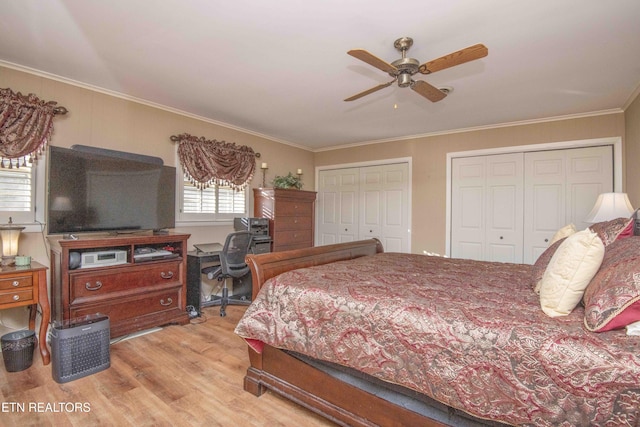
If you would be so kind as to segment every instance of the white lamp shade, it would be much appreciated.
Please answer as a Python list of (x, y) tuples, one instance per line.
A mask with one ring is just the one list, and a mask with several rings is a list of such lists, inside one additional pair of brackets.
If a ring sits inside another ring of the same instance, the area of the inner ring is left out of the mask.
[(25, 228), (24, 227), (4, 226), (0, 226), (0, 235), (2, 242), (2, 254), (3, 258), (10, 257), (15, 257), (18, 252), (18, 243), (21, 231)]
[(630, 202), (626, 193), (603, 193), (599, 195), (593, 208), (584, 220), (589, 223), (595, 223), (612, 220), (618, 218), (628, 218), (633, 214), (634, 210), (630, 203)]

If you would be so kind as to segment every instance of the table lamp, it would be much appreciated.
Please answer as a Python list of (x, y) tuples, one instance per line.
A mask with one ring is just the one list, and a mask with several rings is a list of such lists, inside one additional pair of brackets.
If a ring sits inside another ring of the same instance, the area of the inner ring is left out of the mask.
[(2, 256), (1, 265), (6, 266), (15, 265), (15, 258), (18, 253), (18, 244), (20, 233), (26, 227), (16, 226), (14, 225), (10, 216), (8, 224), (0, 225), (0, 236), (2, 243)]
[(634, 211), (626, 193), (603, 193), (599, 195), (593, 208), (584, 221), (588, 223), (594, 223), (612, 220), (622, 217), (623, 218), (629, 218)]

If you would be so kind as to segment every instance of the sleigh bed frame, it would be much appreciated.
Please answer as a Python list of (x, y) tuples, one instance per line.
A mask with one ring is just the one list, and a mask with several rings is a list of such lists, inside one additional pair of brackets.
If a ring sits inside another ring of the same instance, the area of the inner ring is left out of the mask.
[[(444, 426), (449, 425), (413, 411), (346, 382), (282, 350), (266, 345), (261, 354), (249, 347), (250, 366), (247, 371), (244, 381), (244, 389), (258, 397), (268, 389), (340, 425), (349, 426), (397, 425)], [(291, 251), (246, 256), (252, 273), (254, 301), (262, 285), (269, 279), (287, 271), (375, 254), (383, 251), (382, 244), (376, 239), (355, 242), (322, 246)], [(453, 410), (441, 405), (434, 410), (451, 414)], [(483, 421), (476, 418), (471, 424), (477, 425)]]

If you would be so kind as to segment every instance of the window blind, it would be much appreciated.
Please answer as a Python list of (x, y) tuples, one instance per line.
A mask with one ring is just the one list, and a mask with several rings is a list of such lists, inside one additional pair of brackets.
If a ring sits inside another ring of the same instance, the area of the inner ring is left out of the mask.
[(30, 165), (17, 168), (0, 168), (0, 211), (5, 212), (28, 212), (32, 210), (32, 169)]

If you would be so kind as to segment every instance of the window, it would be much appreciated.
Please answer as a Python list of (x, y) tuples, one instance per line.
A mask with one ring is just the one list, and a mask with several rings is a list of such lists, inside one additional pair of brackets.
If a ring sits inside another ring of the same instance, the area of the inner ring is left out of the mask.
[(215, 185), (202, 190), (196, 187), (187, 180), (183, 180), (182, 182), (178, 205), (180, 206), (180, 211), (178, 215), (178, 221), (217, 221), (230, 220), (235, 217), (242, 216), (246, 216), (247, 212), (246, 194), (246, 190), (238, 191), (226, 186), (221, 186)]
[(0, 223), (7, 223), (10, 216), (14, 223), (21, 224), (33, 223), (35, 219), (35, 189), (36, 185), (35, 176), (35, 169), (30, 165), (10, 168), (6, 166), (0, 169)]

